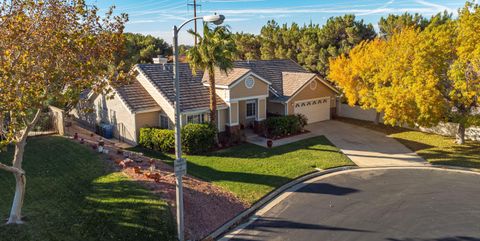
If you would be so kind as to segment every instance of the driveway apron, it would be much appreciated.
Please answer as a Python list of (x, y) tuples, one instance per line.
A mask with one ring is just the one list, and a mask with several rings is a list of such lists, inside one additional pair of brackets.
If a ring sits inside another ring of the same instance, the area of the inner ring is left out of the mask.
[(334, 120), (330, 120), (311, 124), (306, 127), (312, 134), (316, 136), (321, 135), (325, 136), (357, 165), (360, 167), (375, 167), (398, 166), (423, 166), (428, 164), (425, 160), (394, 139), (382, 133)]

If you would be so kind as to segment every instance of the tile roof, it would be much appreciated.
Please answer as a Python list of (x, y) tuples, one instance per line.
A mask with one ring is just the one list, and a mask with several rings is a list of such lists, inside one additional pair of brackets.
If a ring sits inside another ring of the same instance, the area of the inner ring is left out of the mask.
[[(214, 72), (215, 76), (215, 83), (219, 85), (223, 85), (228, 86), (237, 80), (244, 76), (251, 71), (250, 69), (246, 68), (234, 68), (230, 70), (226, 71), (228, 72), (221, 71), (217, 68), (216, 67)], [(209, 77), (209, 76), (208, 72), (205, 72), (203, 76), (203, 77), (202, 81), (208, 83)]]
[(135, 112), (153, 109), (156, 108), (161, 108), (153, 98), (136, 79), (133, 83), (116, 88), (116, 90), (120, 97), (131, 111)]
[(283, 96), (287, 97), (291, 97), (293, 95), (303, 86), (310, 80), (317, 75), (313, 73), (291, 72), (282, 72), (283, 85), (282, 86), (283, 92)]
[[(254, 61), (236, 61), (234, 65), (237, 68), (248, 68), (252, 70), (256, 74), (272, 83), (272, 88), (282, 97), (287, 97), (284, 93), (283, 72), (300, 73), (304, 73), (313, 74), (306, 70), (301, 66), (292, 60), (256, 60)], [(287, 93), (291, 90), (286, 90)]]
[[(218, 70), (215, 71), (216, 77), (216, 83), (222, 85), (228, 85), (240, 78), (251, 72), (272, 83), (271, 89), (277, 96), (270, 95), (270, 99), (285, 101), (289, 99), (293, 94), (307, 82), (316, 75), (308, 71), (292, 60), (255, 60), (253, 61), (235, 61), (233, 69), (226, 74)], [(181, 101), (181, 108), (182, 112), (192, 110), (209, 108), (208, 88), (202, 84), (208, 80), (208, 74), (204, 74), (202, 70), (193, 75), (188, 63), (180, 63), (179, 66)], [(163, 66), (158, 64), (140, 64), (136, 65), (139, 71), (150, 80), (173, 106), (174, 101), (173, 74), (173, 65), (170, 63)], [(225, 102), (217, 96), (217, 106), (226, 106)]]
[[(179, 66), (180, 88), (180, 108), (182, 112), (209, 108), (209, 92), (208, 87), (204, 86), (202, 82), (203, 71), (199, 71), (196, 75), (193, 75), (188, 63), (180, 63)], [(138, 64), (137, 67), (157, 88), (173, 106), (175, 97), (173, 81), (173, 64), (166, 64), (163, 66), (159, 64)], [(217, 96), (217, 107), (226, 107), (225, 102)]]

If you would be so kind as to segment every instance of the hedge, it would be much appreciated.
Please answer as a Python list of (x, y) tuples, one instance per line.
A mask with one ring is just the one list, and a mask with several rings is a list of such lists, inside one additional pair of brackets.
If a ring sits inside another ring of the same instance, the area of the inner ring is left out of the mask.
[(185, 152), (189, 154), (197, 154), (204, 153), (209, 151), (213, 148), (215, 144), (216, 130), (215, 126), (208, 124), (188, 124), (182, 128), (182, 147)]
[(175, 135), (173, 130), (164, 129), (150, 128), (141, 128), (140, 131), (139, 144), (147, 148), (163, 152), (170, 152), (174, 150), (175, 146)]
[(299, 133), (302, 132), (304, 127), (307, 123), (307, 118), (303, 115), (298, 114), (298, 115), (279, 116), (275, 117), (270, 117), (266, 119), (265, 126), (267, 137), (272, 138), (281, 137)]
[[(214, 147), (215, 141), (216, 131), (215, 127), (209, 124), (188, 124), (182, 128), (182, 148), (185, 153), (190, 154), (198, 154), (208, 152)], [(141, 128), (140, 131), (139, 144), (144, 147), (163, 152), (173, 152), (175, 148), (175, 135), (174, 130), (151, 128)]]

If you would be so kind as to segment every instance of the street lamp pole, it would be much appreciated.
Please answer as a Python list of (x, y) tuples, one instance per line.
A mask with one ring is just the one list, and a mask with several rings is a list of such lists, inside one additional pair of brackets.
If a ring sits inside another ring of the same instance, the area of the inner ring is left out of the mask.
[(175, 147), (176, 161), (175, 159), (174, 164), (176, 183), (176, 204), (177, 226), (178, 241), (185, 241), (184, 228), (184, 214), (183, 191), (183, 184), (182, 179), (186, 172), (186, 160), (182, 158), (181, 133), (180, 89), (179, 72), (178, 49), (178, 33), (184, 25), (194, 20), (201, 19), (205, 22), (211, 22), (217, 25), (222, 24), (225, 18), (223, 15), (216, 15), (209, 15), (211, 16), (197, 17), (193, 18), (182, 23), (179, 27), (175, 26), (173, 28), (173, 58), (174, 78), (175, 100)]

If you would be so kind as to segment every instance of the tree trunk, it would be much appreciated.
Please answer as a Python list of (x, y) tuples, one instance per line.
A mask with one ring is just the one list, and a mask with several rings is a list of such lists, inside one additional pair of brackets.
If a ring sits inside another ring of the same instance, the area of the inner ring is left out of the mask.
[(34, 118), (31, 122), (25, 121), (26, 127), (21, 134), (15, 145), (15, 149), (14, 158), (12, 163), (12, 167), (4, 167), (3, 169), (13, 172), (16, 182), (16, 188), (11, 210), (10, 215), (8, 219), (7, 224), (23, 224), (21, 212), (23, 205), (25, 195), (26, 179), (25, 173), (22, 168), (22, 164), (23, 160), (25, 147), (27, 140), (28, 134), (38, 121), (42, 109), (38, 109)]
[(25, 193), (26, 182), (26, 178), (25, 174), (22, 174), (14, 173), (16, 184), (15, 194), (11, 209), (10, 215), (8, 219), (7, 224), (21, 224), (23, 223), (22, 219), (21, 212), (23, 205)]
[(381, 113), (380, 112), (376, 112), (376, 116), (374, 122), (375, 125), (378, 125), (380, 123), (380, 119)]
[(464, 143), (465, 145), (465, 124), (462, 122), (460, 122), (458, 128), (457, 134), (456, 136), (456, 140), (457, 144), (463, 145)]
[(217, 126), (216, 125), (217, 119), (216, 121), (217, 112), (216, 92), (215, 83), (215, 76), (213, 67), (208, 69), (209, 73), (209, 88), (210, 108), (210, 122), (213, 126)]

